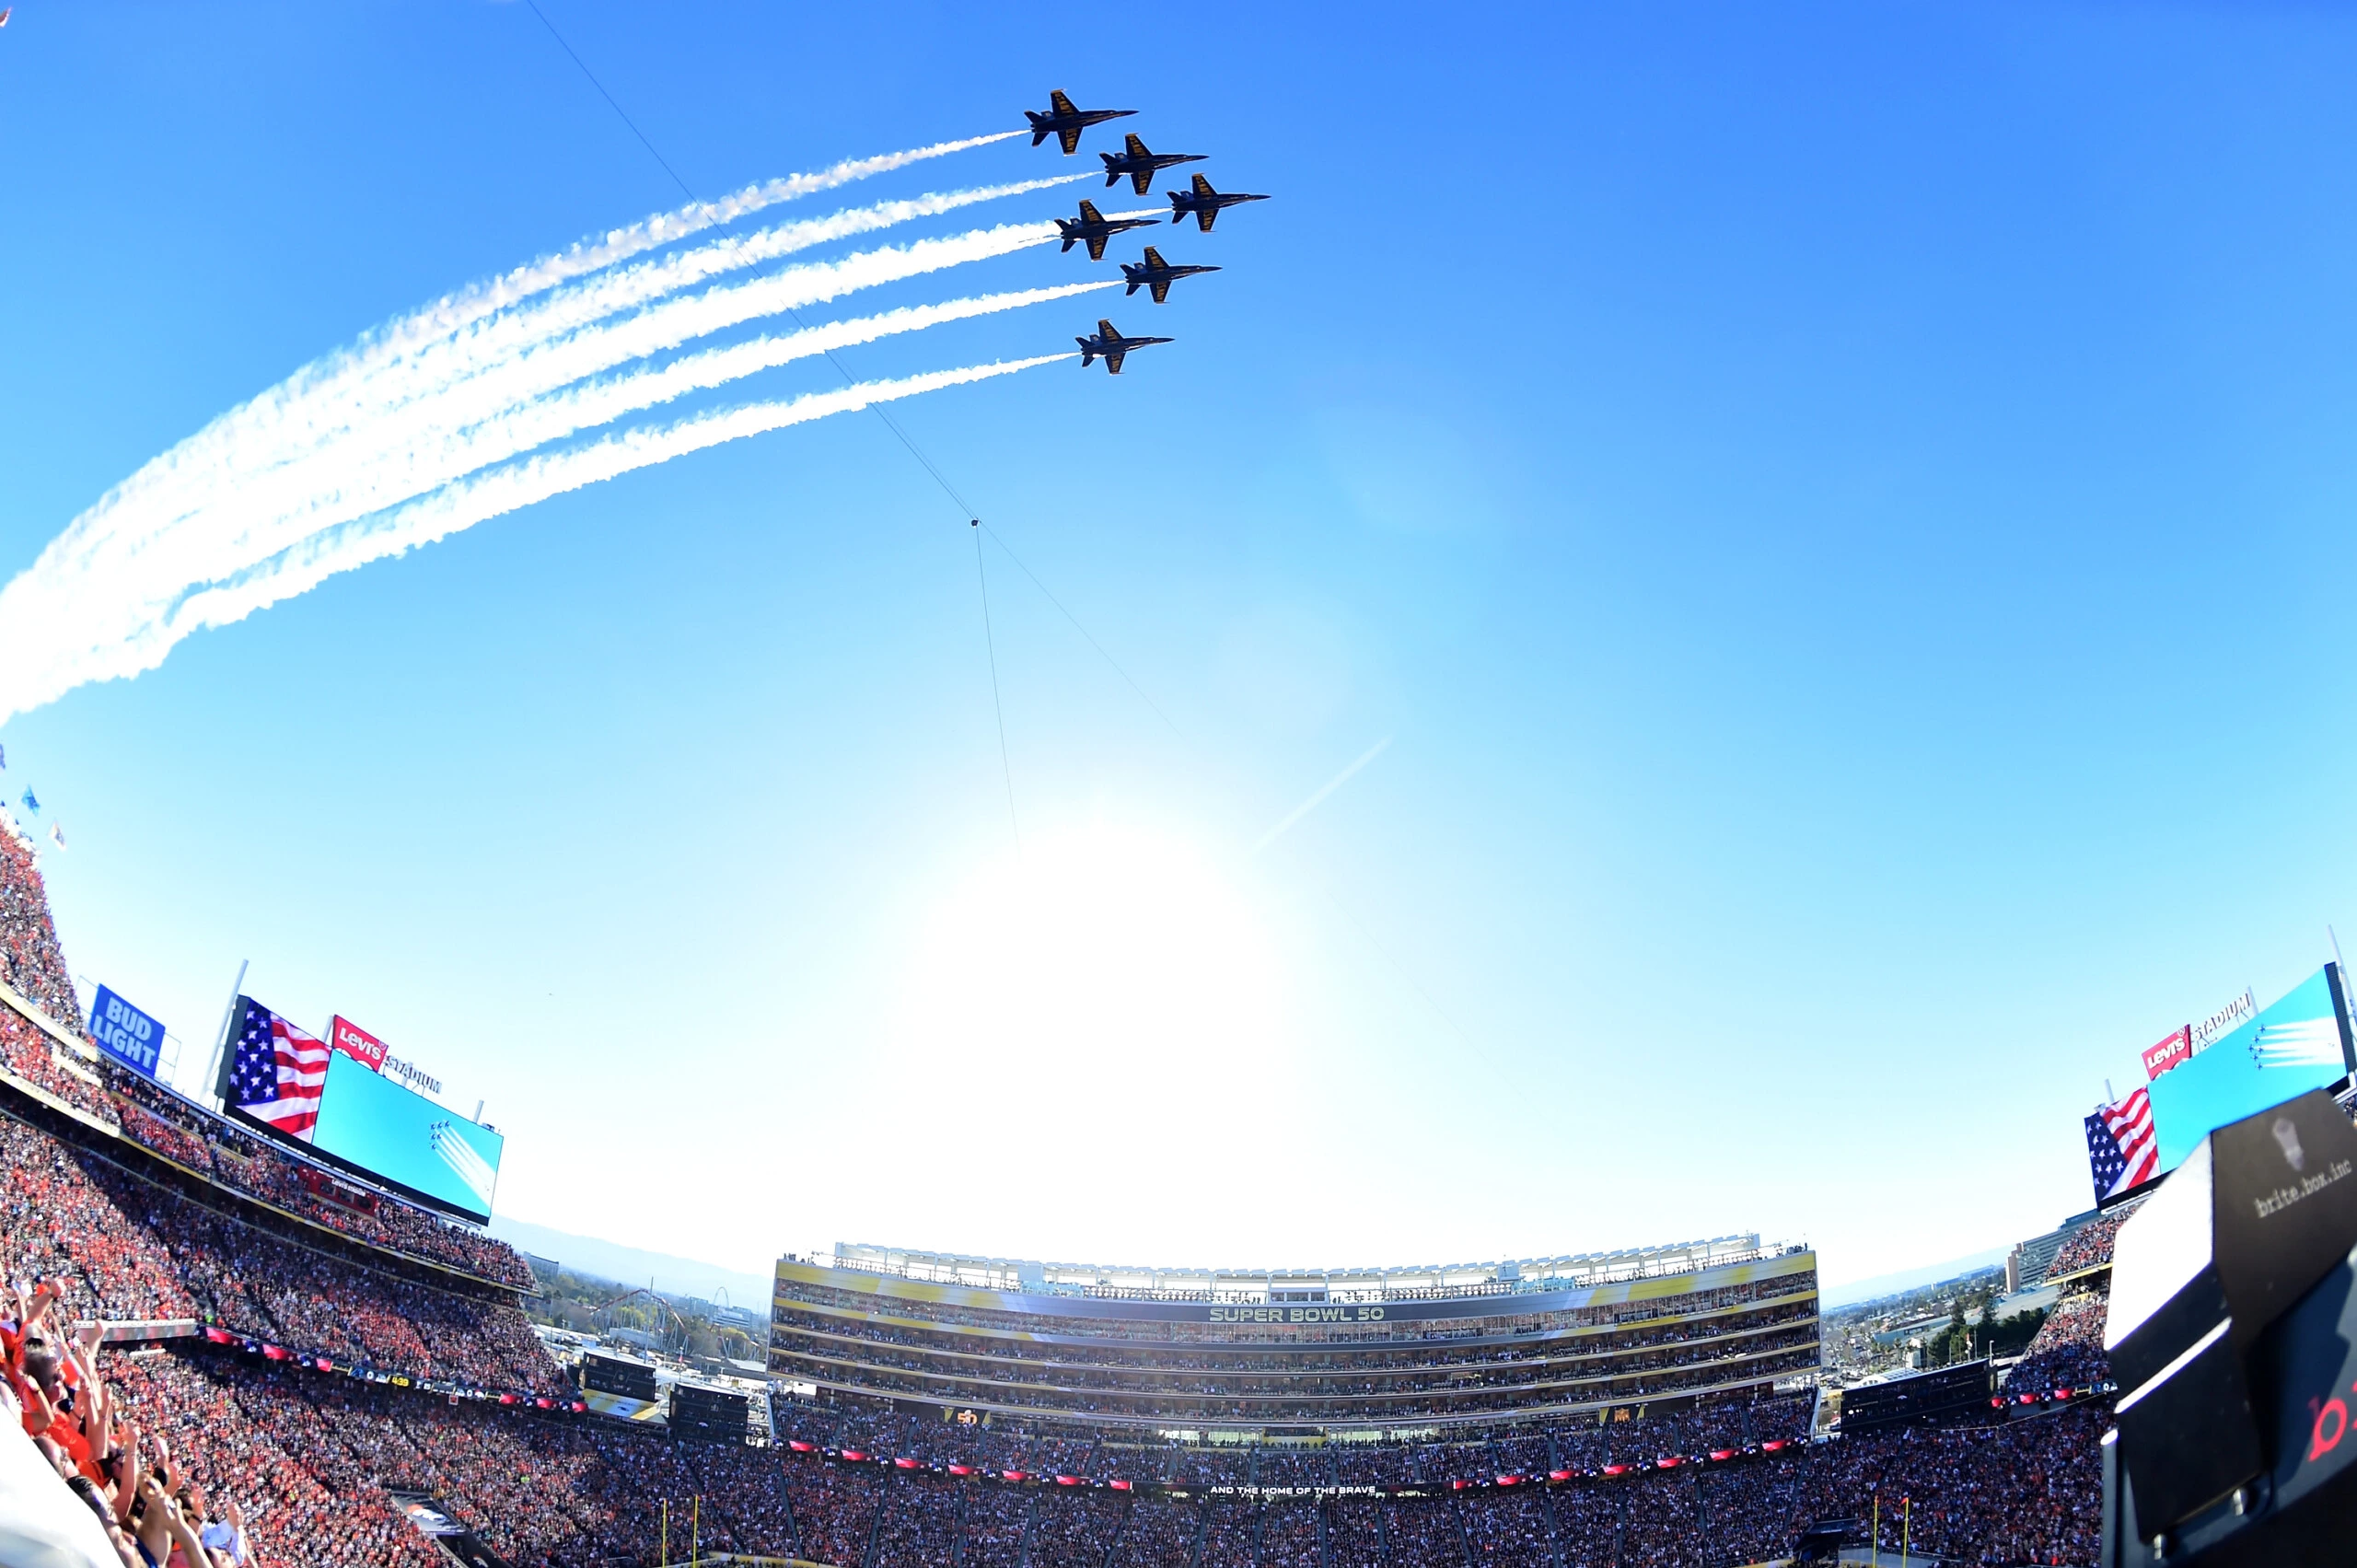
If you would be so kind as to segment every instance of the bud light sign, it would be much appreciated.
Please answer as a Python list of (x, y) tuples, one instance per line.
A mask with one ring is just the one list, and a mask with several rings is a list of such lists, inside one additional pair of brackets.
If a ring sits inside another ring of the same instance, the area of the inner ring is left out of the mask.
[(90, 1035), (95, 1044), (119, 1063), (152, 1078), (156, 1076), (159, 1052), (165, 1035), (165, 1027), (102, 985), (98, 990), (90, 1018)]

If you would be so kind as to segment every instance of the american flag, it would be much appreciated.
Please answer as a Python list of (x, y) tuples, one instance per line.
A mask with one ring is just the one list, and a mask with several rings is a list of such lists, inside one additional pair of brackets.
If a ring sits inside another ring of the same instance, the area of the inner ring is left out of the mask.
[(2084, 1119), (2095, 1193), (2099, 1202), (2139, 1186), (2157, 1174), (2159, 1153), (2147, 1092), (2140, 1087), (2120, 1103), (2099, 1109)]
[(232, 1069), (229, 1099), (236, 1108), (293, 1136), (308, 1142), (316, 1124), (330, 1053), (330, 1046), (249, 999), (243, 999), (245, 1009)]

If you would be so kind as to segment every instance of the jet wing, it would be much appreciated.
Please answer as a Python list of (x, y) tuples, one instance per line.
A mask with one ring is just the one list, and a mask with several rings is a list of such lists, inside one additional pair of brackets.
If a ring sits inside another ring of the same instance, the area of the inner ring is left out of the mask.
[(1167, 298), (1170, 285), (1170, 280), (1164, 279), (1151, 284), (1151, 292), (1153, 300), (1157, 305), (1167, 303)]
[[(1200, 231), (1208, 234), (1213, 231), (1215, 219), (1219, 209), (1211, 205), (1204, 205), (1196, 210)], [(1175, 222), (1177, 215), (1173, 215)]]
[(1109, 236), (1100, 232), (1090, 235), (1086, 240), (1088, 258), (1093, 261), (1102, 261)]
[(1109, 342), (1118, 340), (1120, 335), (1109, 320), (1101, 319), (1098, 324), (1100, 337)]
[(1091, 225), (1103, 222), (1100, 213), (1091, 201), (1084, 199), (1078, 203), (1080, 216)]
[(1141, 136), (1132, 133), (1126, 135), (1125, 142), (1127, 155), (1133, 159), (1142, 159), (1151, 156), (1144, 144)]
[(1059, 116), (1069, 117), (1075, 115), (1077, 111), (1072, 101), (1062, 90), (1051, 90), (1051, 112)]
[(1126, 355), (1126, 351), (1108, 352), (1104, 356), (1109, 374), (1118, 376), (1120, 372), (1123, 361)]
[(1062, 153), (1066, 156), (1071, 156), (1076, 153), (1081, 134), (1080, 128), (1067, 127), (1058, 133)]
[(1133, 169), (1132, 174), (1135, 192), (1140, 196), (1149, 195), (1153, 172), (1150, 167), (1140, 166)]
[(1200, 173), (1196, 173), (1190, 178), (1193, 193), (1199, 197), (1209, 197), (1216, 194), (1206, 177)]

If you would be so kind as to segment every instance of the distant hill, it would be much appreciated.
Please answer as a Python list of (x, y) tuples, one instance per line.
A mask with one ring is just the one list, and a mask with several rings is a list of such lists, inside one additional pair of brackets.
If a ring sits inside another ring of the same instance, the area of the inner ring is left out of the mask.
[(769, 1276), (751, 1274), (717, 1265), (573, 1234), (507, 1216), (495, 1216), (488, 1227), (492, 1234), (524, 1251), (559, 1262), (574, 1272), (609, 1279), (625, 1285), (646, 1285), (652, 1278), (656, 1289), (668, 1293), (716, 1300), (715, 1287), (725, 1290), (730, 1305), (766, 1313), (773, 1283)]
[(2011, 1247), (1999, 1247), (1948, 1261), (1874, 1276), (1827, 1288), (1823, 1293), (1822, 1306), (1832, 1308), (1900, 1294), (1994, 1265), (2003, 1265)]

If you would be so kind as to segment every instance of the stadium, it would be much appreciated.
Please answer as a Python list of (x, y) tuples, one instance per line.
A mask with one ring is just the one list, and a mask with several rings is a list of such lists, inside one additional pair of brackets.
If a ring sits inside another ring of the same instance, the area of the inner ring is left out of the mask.
[(2072, 1295), (1970, 1422), (1830, 1435), (1814, 1252), (1746, 1235), (1629, 1251), (1461, 1265), (1314, 1270), (1096, 1268), (849, 1245), (776, 1265), (766, 1397), (748, 1400), (675, 1382), (667, 1423), (643, 1362), (594, 1353), (563, 1365), (526, 1317), (534, 1272), (523, 1256), (438, 1207), (319, 1160), (158, 1086), (91, 1045), (29, 844), (0, 841), (0, 1128), (7, 1160), (8, 1345), (63, 1471), (162, 1459), (219, 1556), (337, 1568), (388, 1562), (565, 1565), (714, 1557), (870, 1568), (923, 1564), (1332, 1568), (1426, 1563), (1579, 1568), (1779, 1562), (1828, 1520), (1936, 1562), (2091, 1563), (2109, 1390), (2097, 1341), (2114, 1214), (2039, 1240), (2040, 1262)]

